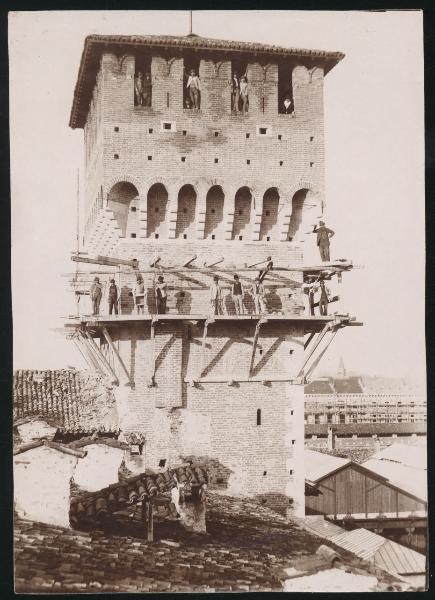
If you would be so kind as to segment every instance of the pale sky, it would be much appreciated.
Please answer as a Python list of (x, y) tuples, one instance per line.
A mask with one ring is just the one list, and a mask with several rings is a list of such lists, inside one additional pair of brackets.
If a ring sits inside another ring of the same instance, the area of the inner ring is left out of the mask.
[[(195, 11), (192, 26), (196, 35), (297, 47), (344, 51), (346, 58), (325, 77), (326, 186), (327, 224), (336, 231), (332, 256), (346, 258), (363, 267), (343, 276), (347, 310), (364, 322), (364, 327), (346, 329), (338, 333), (318, 372), (335, 372), (341, 355), (348, 370), (378, 375), (425, 377), (424, 314), (425, 239), (424, 222), (424, 112), (422, 12), (412, 11), (363, 12), (271, 11)], [(189, 20), (188, 11), (55, 11), (10, 13), (10, 70), (12, 225), (12, 278), (14, 345), (14, 368), (54, 369), (72, 365), (83, 369), (85, 365), (73, 344), (51, 329), (63, 326), (61, 318), (74, 310), (65, 274), (75, 269), (69, 255), (75, 248), (76, 172), (79, 167), (83, 176), (83, 132), (67, 126), (84, 39), (88, 34), (188, 34)]]

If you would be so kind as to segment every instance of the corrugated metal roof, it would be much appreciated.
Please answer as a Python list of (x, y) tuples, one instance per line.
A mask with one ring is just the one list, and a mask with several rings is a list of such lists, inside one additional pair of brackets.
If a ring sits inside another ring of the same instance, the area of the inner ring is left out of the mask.
[(396, 573), (400, 575), (421, 573), (425, 573), (426, 569), (426, 556), (390, 540), (387, 540), (378, 550), (374, 556), (374, 562), (376, 566), (391, 573)]
[(373, 459), (372, 458), (362, 464), (363, 467), (387, 479), (392, 484), (406, 492), (415, 496), (423, 501), (427, 501), (427, 472), (423, 469), (419, 469), (391, 461)]
[(426, 446), (413, 446), (406, 444), (394, 443), (374, 454), (372, 458), (375, 459), (389, 461), (420, 469), (427, 469), (427, 450)]
[(305, 459), (305, 479), (310, 482), (316, 482), (331, 473), (351, 463), (349, 459), (333, 456), (311, 450), (306, 448), (304, 453)]
[(328, 521), (322, 516), (314, 516), (316, 517), (306, 516), (304, 522), (304, 524), (307, 529), (325, 539), (329, 539), (342, 533), (344, 529)]
[(424, 573), (426, 568), (426, 558), (425, 556), (395, 542), (387, 539), (366, 529), (360, 528), (352, 531), (348, 531), (329, 538), (331, 542), (338, 546), (351, 552), (362, 559), (372, 562), (376, 566), (392, 574), (399, 575)]
[(385, 542), (385, 538), (370, 531), (363, 528), (359, 528), (352, 531), (346, 531), (330, 538), (331, 542), (353, 553), (359, 557), (366, 560), (371, 560), (376, 552)]

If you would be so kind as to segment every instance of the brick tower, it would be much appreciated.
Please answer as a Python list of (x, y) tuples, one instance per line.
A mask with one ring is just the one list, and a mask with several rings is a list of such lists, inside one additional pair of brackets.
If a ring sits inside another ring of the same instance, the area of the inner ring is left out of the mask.
[[(93, 265), (93, 271), (81, 271), (74, 280), (76, 295), (85, 292), (96, 274), (105, 286), (114, 273), (120, 293), (119, 314), (109, 316), (104, 298), (99, 316), (91, 316), (88, 304), (66, 324), (72, 337), (92, 367), (111, 377), (117, 397), (120, 428), (125, 439), (142, 438), (141, 455), (132, 455), (130, 468), (153, 468), (191, 458), (207, 461), (211, 486), (228, 494), (252, 496), (285, 513), (304, 514), (304, 446), (303, 384), (334, 334), (341, 326), (353, 324), (349, 315), (313, 316), (307, 313), (302, 285), (309, 274), (340, 273), (349, 264), (319, 266), (314, 236), (304, 236), (324, 210), (323, 78), (343, 57), (342, 53), (293, 49), (188, 36), (91, 36), (86, 38), (71, 110), (70, 127), (84, 129), (86, 213), (83, 241), (85, 253), (75, 259)], [(156, 314), (156, 280), (161, 274), (169, 287), (166, 314)], [(223, 289), (222, 314), (211, 314), (210, 285), (217, 274)], [(264, 278), (266, 311), (260, 315), (254, 305), (253, 286), (260, 269)], [(238, 274), (245, 290), (243, 314), (236, 314), (231, 290), (234, 274)], [(244, 112), (241, 99), (233, 93), (232, 81), (235, 74), (247, 77), (249, 104)], [(200, 108), (193, 108), (186, 84), (192, 69), (200, 77)], [(137, 315), (132, 292), (139, 272), (145, 283), (144, 313)], [(134, 94), (139, 73), (150, 74), (151, 89), (145, 101)], [(315, 251), (307, 268), (304, 245)]]

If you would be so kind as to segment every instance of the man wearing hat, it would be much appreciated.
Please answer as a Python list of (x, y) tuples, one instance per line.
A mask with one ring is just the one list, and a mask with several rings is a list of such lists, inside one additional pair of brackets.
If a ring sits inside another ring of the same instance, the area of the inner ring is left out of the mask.
[(319, 248), (320, 256), (322, 261), (326, 262), (330, 261), (330, 239), (335, 233), (334, 231), (326, 227), (324, 221), (319, 221), (319, 226), (315, 225), (314, 224), (313, 233), (317, 233), (317, 245)]
[(113, 308), (116, 316), (118, 313), (118, 288), (115, 283), (115, 279), (111, 279), (109, 288), (108, 293), (109, 311), (109, 315), (113, 314), (112, 313)]
[(99, 308), (101, 300), (102, 294), (102, 286), (100, 282), (98, 277), (95, 277), (90, 289), (90, 296), (92, 303), (93, 311), (92, 315), (99, 315)]
[(194, 109), (200, 109), (200, 95), (201, 89), (200, 78), (196, 74), (196, 70), (192, 69), (189, 76), (186, 87), (189, 91), (191, 103)]
[(167, 285), (164, 281), (163, 275), (160, 275), (157, 280), (158, 282), (156, 286), (156, 296), (157, 314), (166, 314), (167, 290)]

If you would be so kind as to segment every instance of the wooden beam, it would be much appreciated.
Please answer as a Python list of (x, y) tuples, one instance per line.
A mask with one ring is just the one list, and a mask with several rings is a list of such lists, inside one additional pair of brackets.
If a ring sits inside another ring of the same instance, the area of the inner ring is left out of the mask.
[(74, 336), (70, 339), (72, 339), (75, 345), (79, 351), (84, 360), (86, 364), (92, 368), (95, 368), (95, 364), (92, 363), (91, 360), (84, 349), (83, 351), (78, 340), (79, 339)]
[(106, 370), (113, 378), (115, 383), (119, 385), (119, 380), (109, 363), (101, 351), (87, 329), (86, 328), (85, 334), (89, 341), (91, 346), (94, 350), (96, 354)]
[(86, 352), (93, 367), (96, 371), (103, 375), (106, 375), (106, 371), (102, 367), (100, 363), (94, 354), (94, 352), (88, 340), (81, 331), (77, 337), (77, 341), (81, 343)]
[(91, 258), (74, 255), (72, 255), (71, 260), (75, 262), (79, 262), (109, 266), (114, 266), (125, 265), (130, 266), (134, 268), (138, 268), (138, 261), (135, 259), (131, 260), (119, 259), (112, 257), (97, 256), (96, 258)]
[(316, 334), (316, 332), (312, 331), (314, 332), (311, 332), (308, 339), (304, 344), (304, 349), (305, 351), (308, 347), (310, 343)]
[(198, 374), (198, 378), (201, 378), (205, 365), (206, 357), (206, 343), (208, 331), (208, 326), (210, 322), (214, 322), (213, 321), (208, 319), (204, 321), (203, 335), (202, 338), (201, 346), (201, 350), (200, 369)]
[(207, 268), (215, 267), (214, 266), (223, 262), (224, 260), (223, 256), (222, 258), (213, 263), (209, 264), (205, 264), (203, 265)]
[(254, 363), (257, 345), (261, 324), (267, 322), (267, 319), (261, 318), (260, 318), (257, 323), (255, 329), (254, 337), (253, 342), (251, 356), (250, 364), (248, 374), (248, 379), (251, 377)]
[(146, 502), (143, 499), (142, 504), (142, 520), (145, 525), (146, 522), (147, 541), (151, 542), (154, 541), (153, 512), (153, 506), (151, 501)]
[(126, 376), (128, 380), (130, 385), (132, 384), (130, 373), (128, 371), (117, 349), (114, 344), (106, 327), (103, 327), (102, 330), (104, 336), (111, 349), (116, 357), (121, 368)]
[(183, 268), (185, 268), (189, 267), (191, 263), (197, 259), (197, 255), (195, 254), (193, 257), (183, 264)]

